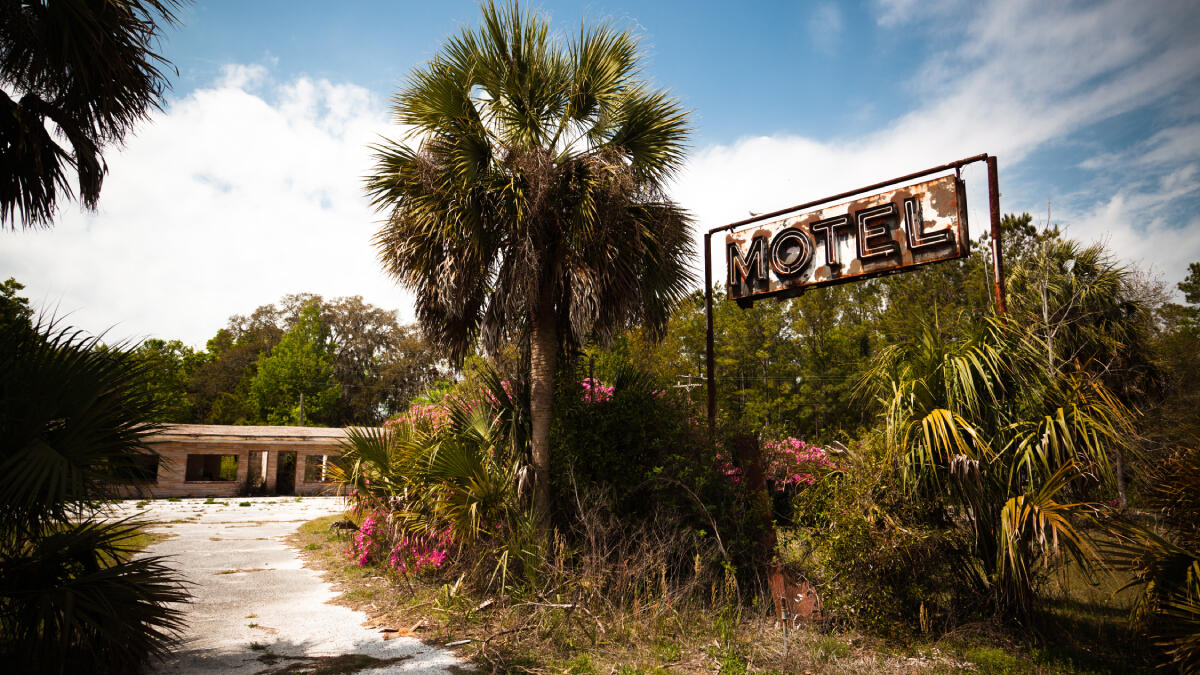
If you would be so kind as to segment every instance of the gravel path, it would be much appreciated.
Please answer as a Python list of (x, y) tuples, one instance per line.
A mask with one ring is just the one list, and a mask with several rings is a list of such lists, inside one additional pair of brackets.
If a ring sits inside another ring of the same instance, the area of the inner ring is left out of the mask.
[(194, 597), (186, 616), (188, 625), (183, 642), (170, 659), (155, 670), (160, 673), (226, 673), (263, 675), (312, 671), (343, 673), (453, 673), (467, 666), (451, 653), (429, 646), (410, 636), (384, 640), (379, 632), (365, 628), (366, 614), (327, 602), (338, 595), (317, 571), (304, 568), (299, 554), (284, 541), (306, 521), (341, 512), (344, 502), (332, 497), (300, 498), (221, 498), (217, 504), (204, 504), (202, 499), (186, 499), (175, 503), (159, 499), (140, 509), (133, 500), (119, 503), (116, 516), (138, 513), (160, 524), (150, 529), (175, 535), (148, 548), (147, 553), (170, 555), (189, 583)]

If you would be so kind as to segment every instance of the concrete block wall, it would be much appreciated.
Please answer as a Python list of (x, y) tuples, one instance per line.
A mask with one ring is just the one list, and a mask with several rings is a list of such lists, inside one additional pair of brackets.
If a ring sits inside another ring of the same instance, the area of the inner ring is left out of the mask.
[[(120, 490), (128, 497), (234, 497), (245, 494), (251, 451), (265, 451), (267, 456), (265, 480), (268, 493), (276, 494), (280, 453), (296, 453), (294, 495), (335, 494), (337, 485), (330, 482), (304, 480), (305, 458), (309, 456), (340, 455), (341, 430), (253, 427), (230, 427), (177, 425), (158, 437), (149, 439), (149, 445), (160, 457), (156, 482)], [(187, 458), (189, 454), (232, 455), (237, 456), (237, 473), (234, 481), (186, 481)]]

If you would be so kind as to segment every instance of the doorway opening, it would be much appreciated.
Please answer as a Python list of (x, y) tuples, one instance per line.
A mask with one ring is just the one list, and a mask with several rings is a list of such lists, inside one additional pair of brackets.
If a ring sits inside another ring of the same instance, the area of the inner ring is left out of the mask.
[(276, 494), (281, 495), (292, 495), (295, 491), (295, 485), (297, 452), (279, 452), (277, 460), (276, 477)]

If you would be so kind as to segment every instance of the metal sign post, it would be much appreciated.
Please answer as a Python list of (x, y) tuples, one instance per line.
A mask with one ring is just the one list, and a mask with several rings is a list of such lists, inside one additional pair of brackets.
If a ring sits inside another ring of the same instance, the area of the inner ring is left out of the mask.
[[(920, 265), (965, 257), (969, 252), (964, 189), (960, 177), (962, 166), (981, 161), (987, 162), (996, 309), (998, 314), (1006, 313), (1003, 278), (998, 181), (996, 157), (982, 154), (710, 229), (704, 236), (707, 412), (710, 436), (715, 435), (716, 407), (712, 264), (712, 235), (725, 231), (729, 295), (745, 308), (766, 297), (793, 297), (807, 288), (849, 282), (904, 271)], [(807, 213), (801, 211), (950, 170), (956, 173), (916, 185), (908, 186)], [(739, 233), (732, 230), (782, 216), (789, 217)]]

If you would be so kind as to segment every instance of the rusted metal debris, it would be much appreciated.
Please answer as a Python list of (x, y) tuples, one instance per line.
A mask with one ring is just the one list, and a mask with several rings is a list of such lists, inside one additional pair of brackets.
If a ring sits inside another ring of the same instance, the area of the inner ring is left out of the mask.
[(798, 577), (777, 563), (768, 566), (768, 585), (773, 600), (777, 627), (790, 628), (798, 627), (802, 623), (807, 623), (823, 619), (822, 604), (819, 594), (814, 586), (806, 579)]
[(350, 532), (355, 532), (359, 531), (359, 527), (352, 521), (348, 519), (342, 519), (334, 522), (330, 524), (329, 529), (331, 532), (335, 532), (340, 538)]

